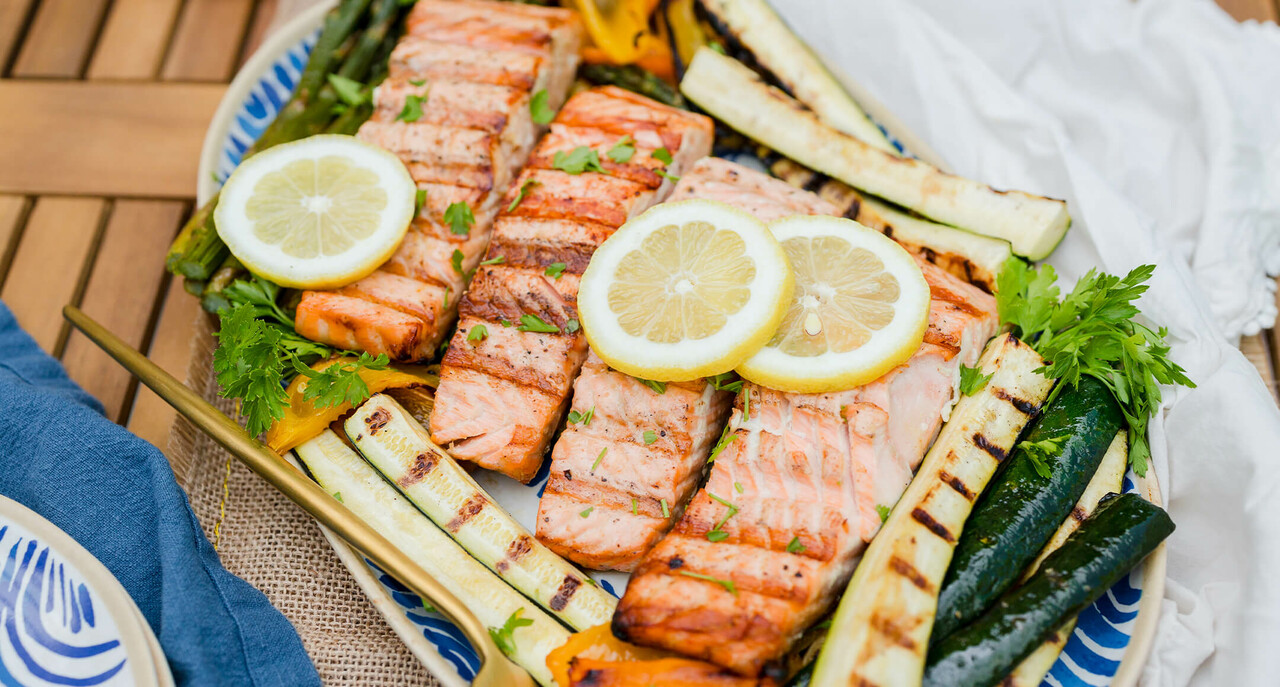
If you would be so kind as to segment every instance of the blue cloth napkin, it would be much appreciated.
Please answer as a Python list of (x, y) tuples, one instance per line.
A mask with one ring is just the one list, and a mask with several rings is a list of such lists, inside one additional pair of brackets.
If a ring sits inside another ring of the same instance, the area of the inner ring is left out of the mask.
[(320, 685), (320, 680), (293, 627), (260, 592), (222, 567), (161, 451), (103, 417), (101, 405), (71, 381), (59, 363), (45, 354), (18, 325), (9, 309), (0, 301), (0, 492), (34, 510), (69, 534), (110, 569), (137, 604), (159, 638), (178, 685)]

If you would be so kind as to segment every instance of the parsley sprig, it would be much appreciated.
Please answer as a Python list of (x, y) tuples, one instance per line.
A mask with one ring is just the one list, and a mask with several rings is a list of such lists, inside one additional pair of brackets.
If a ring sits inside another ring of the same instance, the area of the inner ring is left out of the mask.
[(291, 359), (292, 366), (297, 373), (309, 378), (303, 390), (303, 399), (312, 403), (313, 407), (333, 407), (343, 403), (358, 404), (371, 395), (367, 384), (358, 373), (363, 370), (384, 370), (389, 366), (389, 360), (386, 354), (372, 356), (365, 352), (352, 362), (339, 360), (320, 370), (316, 370), (303, 364), (295, 358)]
[(1052, 477), (1052, 473), (1047, 463), (1047, 459), (1062, 454), (1062, 445), (1066, 440), (1068, 436), (1062, 436), (1049, 438), (1037, 441), (1023, 441), (1018, 443), (1016, 448), (1021, 450), (1030, 461), (1034, 470), (1041, 478), (1048, 479)]
[(508, 618), (501, 628), (488, 627), (489, 633), (497, 646), (506, 656), (514, 656), (516, 649), (514, 635), (515, 630), (521, 627), (533, 625), (533, 620), (521, 617), (524, 609), (522, 607), (516, 609)]
[(997, 301), (1002, 322), (1013, 325), (1013, 333), (1036, 350), (1049, 364), (1037, 371), (1060, 380), (1050, 400), (1068, 385), (1074, 388), (1083, 374), (1093, 376), (1110, 389), (1119, 403), (1129, 425), (1129, 462), (1137, 474), (1145, 476), (1150, 456), (1147, 434), (1148, 420), (1161, 402), (1161, 384), (1175, 384), (1195, 388), (1184, 369), (1169, 359), (1170, 346), (1166, 342), (1167, 328), (1152, 329), (1138, 320), (1141, 311), (1132, 303), (1148, 289), (1146, 282), (1154, 272), (1154, 265), (1141, 265), (1122, 277), (1090, 270), (1065, 297), (1060, 297), (1056, 273), (1050, 265), (1033, 268), (1017, 258), (1009, 259), (998, 279)]

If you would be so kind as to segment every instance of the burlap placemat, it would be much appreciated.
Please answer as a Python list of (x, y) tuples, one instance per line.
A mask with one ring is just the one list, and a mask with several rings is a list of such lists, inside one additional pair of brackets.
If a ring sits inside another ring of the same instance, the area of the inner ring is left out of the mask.
[[(382, 619), (333, 552), (314, 520), (181, 417), (170, 432), (168, 453), (207, 536), (214, 542), (224, 566), (260, 590), (292, 622), (326, 685), (438, 685)], [(212, 318), (202, 315), (197, 323), (187, 384), (225, 412), (232, 413), (232, 402), (218, 397), (210, 362), (216, 343)]]

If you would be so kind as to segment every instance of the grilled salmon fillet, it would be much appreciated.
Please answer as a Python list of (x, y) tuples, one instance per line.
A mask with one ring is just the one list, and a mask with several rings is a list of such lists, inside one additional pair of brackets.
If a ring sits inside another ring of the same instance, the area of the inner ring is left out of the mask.
[[(587, 568), (631, 571), (676, 522), (705, 472), (706, 461), (726, 419), (733, 393), (717, 390), (705, 381), (667, 385), (662, 395), (630, 376), (609, 368), (592, 353), (574, 385), (570, 417), (591, 418), (567, 424), (552, 450), (549, 481), (539, 504), (536, 535), (547, 547)], [(702, 158), (680, 177), (668, 201), (696, 198), (716, 200), (748, 210), (765, 220), (796, 214), (833, 214), (836, 209), (818, 197), (779, 180), (720, 158)], [(651, 432), (652, 442), (645, 442), (645, 432)], [(554, 126), (547, 138), (558, 134)]]
[[(655, 171), (664, 166), (667, 175), (677, 175), (709, 151), (713, 130), (708, 118), (672, 108), (615, 87), (601, 87), (574, 95), (562, 108), (503, 201), (485, 263), (478, 271), (459, 308), (460, 324), (444, 358), (431, 423), (432, 438), (455, 456), (526, 482), (535, 477), (550, 438), (565, 409), (572, 384), (586, 358), (587, 346), (576, 315), (577, 282), (596, 247), (624, 222), (667, 196), (673, 184)], [(596, 151), (601, 171), (556, 168), (556, 156)], [(636, 150), (629, 160), (618, 164), (606, 155), (613, 146), (624, 140), (632, 142)], [(671, 154), (670, 166), (658, 161), (654, 153), (664, 146)]]
[[(423, 201), (403, 242), (391, 259), (367, 278), (334, 292), (307, 291), (300, 301), (295, 329), (303, 336), (341, 348), (386, 354), (395, 361), (410, 362), (430, 358), (453, 322), (466, 280), (485, 252), (501, 196), (529, 155), (540, 129), (531, 119), (530, 100), (537, 91), (546, 90), (552, 108), (562, 103), (576, 69), (583, 30), (575, 12), (484, 0), (419, 0), (406, 20), (406, 33), (389, 56), (389, 77), (374, 91), (375, 112), (359, 131), (357, 137), (395, 153), (406, 165)], [(445, 221), (450, 206), (469, 208), (474, 220), (470, 224)]]
[[(975, 364), (987, 339), (998, 329), (995, 298), (922, 260), (918, 260), (933, 295), (924, 344), (911, 359), (873, 382), (851, 390), (825, 394), (791, 394), (747, 383), (735, 402), (723, 447), (713, 464), (706, 485), (695, 495), (672, 531), (641, 561), (614, 616), (613, 629), (617, 637), (707, 660), (749, 677), (769, 671), (810, 624), (825, 613), (852, 573), (857, 557), (882, 524), (879, 511), (895, 504), (955, 402), (960, 364)], [(728, 163), (705, 161), (704, 167), (721, 175), (700, 185), (701, 193), (726, 201), (740, 189), (768, 186), (753, 173)], [(780, 196), (771, 203), (743, 198), (731, 202), (766, 217), (784, 203)]]

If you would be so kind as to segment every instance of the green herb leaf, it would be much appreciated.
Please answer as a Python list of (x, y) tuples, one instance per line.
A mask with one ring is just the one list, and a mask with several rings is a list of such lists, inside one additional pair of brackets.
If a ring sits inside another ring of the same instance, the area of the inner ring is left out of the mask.
[(460, 275), (465, 275), (465, 273), (462, 264), (464, 257), (463, 253), (459, 249), (455, 249), (452, 254), (451, 259), (451, 263), (454, 271)]
[(294, 359), (290, 361), (298, 374), (308, 377), (303, 389), (303, 399), (310, 402), (316, 408), (337, 406), (345, 402), (355, 405), (365, 400), (371, 395), (367, 385), (358, 372), (365, 370), (380, 370), (388, 368), (389, 362), (387, 355), (381, 354), (375, 357), (363, 352), (357, 359), (349, 362), (340, 360), (329, 365), (321, 370), (315, 370)]
[(887, 506), (878, 504), (875, 508), (880, 518), (882, 524), (886, 522), (891, 512), (891, 508)]
[(466, 341), (474, 343), (485, 340), (488, 336), (487, 327), (482, 324), (475, 324), (468, 333)]
[(741, 391), (744, 381), (735, 373), (730, 371), (708, 378), (716, 390), (729, 391), (735, 393)]
[(732, 503), (708, 491), (707, 495), (712, 499), (721, 504), (727, 507), (726, 513), (715, 525), (712, 529), (720, 529), (728, 520), (739, 512), (739, 508)]
[(665, 394), (667, 383), (639, 378), (635, 378), (655, 393), (660, 395)]
[(1154, 265), (1142, 265), (1132, 270), (1123, 278), (1090, 270), (1065, 297), (1061, 297), (1052, 266), (1033, 268), (1016, 257), (1009, 259), (997, 280), (997, 302), (1002, 322), (1013, 325), (1013, 333), (1036, 350), (1048, 363), (1037, 372), (1060, 380), (1046, 404), (1068, 386), (1074, 388), (1083, 374), (1095, 377), (1113, 392), (1129, 425), (1129, 462), (1137, 474), (1145, 475), (1150, 454), (1147, 438), (1147, 423), (1161, 401), (1160, 385), (1195, 386), (1180, 366), (1170, 360), (1166, 329), (1153, 330), (1137, 320), (1141, 311), (1133, 304), (1148, 288), (1145, 282), (1154, 274)]
[(427, 189), (417, 189), (415, 193), (415, 205), (414, 216), (417, 217), (420, 213), (427, 200)]
[(549, 124), (554, 118), (556, 112), (549, 107), (549, 94), (545, 89), (541, 89), (532, 95), (530, 102), (530, 106), (531, 118), (535, 123), (543, 125)]
[(478, 264), (482, 266), (496, 265), (505, 263), (505, 256), (496, 256), (496, 257), (485, 260)]
[(701, 574), (683, 570), (678, 571), (682, 575), (699, 579), (714, 583), (719, 585), (728, 591), (736, 597), (737, 593), (736, 587), (731, 580), (720, 579), (709, 575)]
[(643, 441), (646, 446), (651, 445), (657, 441), (658, 437), (654, 431), (650, 430), (645, 430), (643, 433)]
[(970, 396), (984, 389), (994, 373), (983, 375), (980, 367), (975, 367), (971, 368), (961, 363), (960, 368), (960, 390), (963, 395)]
[(710, 530), (706, 535), (707, 539), (713, 543), (722, 541), (728, 538), (728, 533), (719, 529)]
[(517, 192), (516, 196), (506, 209), (508, 213), (514, 212), (526, 196), (530, 188), (542, 183), (536, 179), (528, 178), (522, 183)]
[(490, 635), (501, 651), (509, 657), (515, 654), (516, 648), (513, 633), (517, 628), (534, 625), (532, 619), (521, 618), (523, 607), (516, 609), (509, 617), (501, 628), (488, 627)]
[(249, 280), (237, 279), (223, 289), (222, 294), (232, 306), (247, 305), (252, 309), (253, 317), (272, 319), (291, 330), (295, 329), (294, 321), (277, 303), (281, 287), (258, 276), (252, 276)]
[(786, 552), (796, 554), (803, 553), (807, 548), (802, 544), (797, 536), (793, 536), (793, 539), (787, 544)]
[(426, 79), (409, 79), (408, 82), (412, 85), (418, 87), (422, 87), (427, 83)]
[(1064, 435), (1034, 442), (1024, 441), (1018, 443), (1016, 448), (1020, 449), (1030, 460), (1035, 471), (1040, 477), (1047, 479), (1052, 478), (1052, 473), (1046, 461), (1051, 458), (1060, 454), (1062, 450), (1062, 445), (1068, 437)]
[(511, 321), (505, 318), (501, 318), (500, 320), (500, 324), (505, 327), (511, 327), (512, 325)]
[(334, 492), (333, 496), (338, 502), (343, 503), (344, 503), (342, 496), (340, 491), (338, 492)]
[(734, 482), (733, 486), (734, 486), (736, 492), (740, 494), (744, 493), (744, 489), (743, 485), (739, 482)]
[(342, 102), (349, 106), (357, 106), (369, 101), (369, 94), (364, 90), (364, 85), (359, 82), (335, 73), (329, 73), (326, 78)]
[(239, 399), (239, 412), (245, 417), (249, 434), (256, 436), (267, 430), (275, 421), (283, 418), (290, 401), (283, 385), (288, 362), (303, 354), (331, 349), (301, 339), (289, 329), (257, 318), (255, 305), (240, 303), (222, 312), (220, 329), (217, 335), (220, 344), (213, 357), (213, 368), (223, 397)]
[(585, 519), (590, 515), (593, 510), (593, 506), (590, 506), (585, 509), (579, 513), (580, 517)]
[(470, 227), (475, 223), (474, 215), (470, 206), (466, 202), (460, 201), (449, 204), (443, 215), (443, 220), (450, 228), (452, 234), (459, 235), (468, 235)]
[(564, 330), (567, 333), (574, 333), (580, 330), (581, 328), (580, 322), (576, 319), (570, 318), (572, 319), (567, 320)]
[(660, 147), (653, 152), (652, 157), (667, 165), (669, 165), (674, 161), (670, 152), (666, 147)]
[(630, 135), (625, 135), (614, 144), (607, 153), (607, 156), (616, 163), (621, 164), (627, 163), (634, 155), (636, 150), (634, 145), (634, 141)]
[(579, 146), (566, 153), (562, 151), (556, 151), (553, 157), (552, 166), (556, 169), (572, 175), (579, 175), (585, 171), (604, 172), (600, 162), (598, 154), (595, 150), (585, 146)]
[(723, 430), (720, 438), (710, 454), (708, 458), (708, 463), (714, 462), (720, 453), (737, 438), (737, 434), (733, 432), (729, 423), (727, 423)]
[(742, 390), (743, 400), (742, 421), (745, 422), (750, 420), (750, 406), (751, 396), (749, 387)]
[(636, 498), (632, 496), (631, 501), (632, 511), (633, 515), (638, 515), (638, 502)]
[(597, 469), (603, 460), (607, 453), (608, 449), (607, 447), (601, 449), (601, 451), (598, 455), (592, 466), (590, 471), (593, 472)]
[(396, 121), (415, 122), (419, 120), (423, 115), (423, 104), (427, 101), (427, 96), (423, 95), (407, 95), (405, 99), (405, 103), (401, 111), (395, 118)]
[(517, 328), (519, 331), (545, 333), (560, 333), (559, 327), (545, 322), (535, 315), (529, 314), (523, 314), (520, 319), (521, 324)]
[(660, 505), (662, 513), (664, 518), (670, 518), (670, 511), (667, 503), (665, 499), (660, 499)]
[(673, 184), (680, 182), (681, 176), (669, 174), (665, 169), (658, 169), (654, 172), (661, 177), (670, 180)]
[(567, 267), (565, 263), (561, 262), (554, 262), (546, 268), (544, 274), (558, 280), (562, 275)]

